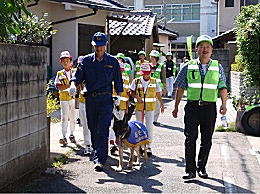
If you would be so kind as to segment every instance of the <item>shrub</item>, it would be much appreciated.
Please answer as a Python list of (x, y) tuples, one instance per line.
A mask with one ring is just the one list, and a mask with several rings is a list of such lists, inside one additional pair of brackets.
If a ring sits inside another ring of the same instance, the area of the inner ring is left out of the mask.
[(47, 13), (43, 14), (42, 15), (40, 18), (35, 15), (28, 16), (24, 15), (19, 19), (21, 32), (18, 37), (17, 41), (21, 43), (27, 43), (38, 44), (43, 42), (43, 40), (50, 38), (50, 36), (55, 34), (56, 32), (56, 30), (51, 30), (52, 27), (50, 22), (46, 21), (45, 17), (47, 16)]
[(232, 123), (228, 123), (228, 127), (226, 129), (222, 126), (217, 126), (215, 130), (215, 131), (222, 132), (237, 132), (236, 125), (235, 127), (235, 122), (230, 122)]
[(52, 94), (48, 93), (50, 94), (47, 94), (47, 114), (48, 116), (55, 111), (60, 108), (60, 105), (57, 99), (55, 98), (53, 98)]
[(39, 18), (28, 11), (25, 4), (31, 0), (1, 0), (0, 3), (0, 42), (10, 43), (14, 43), (39, 44), (50, 37), (52, 35), (56, 33), (56, 30), (51, 30), (50, 22), (47, 22), (45, 19), (46, 14), (44, 14)]
[(235, 63), (231, 64), (231, 71), (242, 72), (244, 71), (244, 67), (239, 64)]
[(241, 96), (234, 96), (232, 97), (233, 101), (232, 102), (233, 106), (237, 111), (241, 111), (245, 110), (247, 106), (258, 104), (260, 104), (260, 93), (259, 95), (256, 91), (255, 94), (250, 96), (245, 93), (245, 91), (242, 91)]
[(244, 6), (239, 14), (236, 19), (236, 39), (238, 43), (238, 54), (241, 58), (239, 62), (245, 67), (246, 78), (248, 85), (253, 86), (260, 87), (260, 67), (259, 63), (260, 55), (260, 4), (255, 5)]
[(233, 71), (242, 72), (244, 71), (244, 67), (243, 58), (241, 55), (237, 54), (235, 57), (235, 61), (232, 65), (231, 63), (231, 70)]
[(18, 17), (19, 14), (22, 10), (26, 15), (30, 15), (30, 14), (27, 10), (25, 4), (26, 1), (24, 0), (1, 0), (0, 3), (0, 41), (5, 41), (12, 35), (16, 35), (20, 34), (19, 18)]

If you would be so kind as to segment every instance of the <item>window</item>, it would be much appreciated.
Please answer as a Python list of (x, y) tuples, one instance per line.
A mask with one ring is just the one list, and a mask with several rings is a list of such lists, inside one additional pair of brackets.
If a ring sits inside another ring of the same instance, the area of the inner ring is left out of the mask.
[(184, 5), (183, 8), (183, 20), (191, 20), (192, 18), (192, 6), (190, 5)]
[(225, 0), (225, 7), (234, 7), (234, 0)]
[(157, 16), (162, 15), (163, 5), (155, 5), (153, 6), (146, 6), (146, 8), (151, 9), (153, 13), (157, 14)]
[(181, 21), (182, 19), (182, 6), (180, 5), (173, 5), (172, 8), (172, 17), (175, 18), (174, 21)]
[[(166, 7), (166, 20), (169, 21), (171, 20), (173, 22), (182, 22), (196, 20), (200, 20), (200, 4), (196, 3), (192, 4), (167, 4)], [(164, 9), (163, 5), (148, 5), (145, 7), (151, 9), (153, 13), (155, 13), (160, 16), (164, 16)]]
[(200, 20), (200, 5), (192, 5), (192, 20)]
[(260, 1), (258, 0), (246, 0), (245, 3), (246, 7), (248, 5), (255, 5), (259, 3), (260, 3)]

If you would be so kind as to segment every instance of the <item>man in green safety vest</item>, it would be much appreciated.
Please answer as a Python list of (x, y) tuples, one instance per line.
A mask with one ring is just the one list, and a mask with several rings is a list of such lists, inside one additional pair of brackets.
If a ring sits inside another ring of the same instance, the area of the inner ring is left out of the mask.
[(149, 63), (149, 61), (145, 60), (146, 55), (145, 51), (139, 51), (138, 53), (139, 59), (137, 62), (136, 60), (135, 67), (134, 77), (137, 78), (142, 76), (140, 73), (140, 65), (144, 63)]
[[(194, 60), (190, 60), (187, 64), (182, 67), (175, 80), (174, 85), (177, 90), (174, 108), (172, 114), (176, 119), (178, 112), (178, 106), (183, 95), (185, 89), (187, 89), (187, 103), (184, 110), (185, 110), (184, 122), (185, 126), (184, 133), (186, 137), (185, 142), (186, 175), (182, 179), (190, 179), (196, 177), (196, 170), (200, 178), (208, 178), (208, 175), (206, 171), (206, 166), (212, 143), (212, 136), (214, 131), (217, 113), (216, 106), (216, 102), (219, 94), (222, 104), (219, 111), (222, 115), (226, 114), (227, 109), (226, 107), (227, 93), (226, 80), (223, 68), (219, 62), (210, 58), (213, 50), (213, 41), (208, 35), (203, 35), (198, 37), (196, 43), (196, 51), (198, 58)], [(196, 142), (198, 135), (198, 126), (200, 126), (201, 140), (200, 149), (199, 151), (197, 165), (195, 160), (196, 154)]]

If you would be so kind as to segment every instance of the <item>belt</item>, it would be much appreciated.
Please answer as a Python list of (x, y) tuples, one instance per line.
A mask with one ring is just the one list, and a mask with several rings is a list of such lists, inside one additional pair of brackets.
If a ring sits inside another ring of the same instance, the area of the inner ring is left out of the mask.
[(209, 102), (198, 100), (200, 101), (194, 101), (188, 100), (188, 103), (193, 105), (204, 106), (215, 104), (215, 102)]
[(112, 93), (108, 92), (85, 92), (83, 96), (86, 97), (93, 97), (105, 95), (112, 95)]

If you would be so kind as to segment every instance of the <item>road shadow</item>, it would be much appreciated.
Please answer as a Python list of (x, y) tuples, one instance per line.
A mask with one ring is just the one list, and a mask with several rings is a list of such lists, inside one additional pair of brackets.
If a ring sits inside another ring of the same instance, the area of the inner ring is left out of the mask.
[(74, 180), (75, 180), (76, 176), (73, 172), (69, 171), (62, 170), (58, 170), (55, 175), (51, 175), (43, 174), (37, 178), (36, 178), (32, 181), (29, 182), (26, 186), (21, 189), (12, 192), (32, 193), (82, 193), (86, 193), (85, 191), (70, 183), (69, 181)]
[(164, 124), (161, 123), (161, 126), (155, 126), (159, 128), (164, 128), (177, 131), (184, 132), (184, 129), (182, 128), (172, 126)]
[(112, 179), (98, 179), (97, 184), (102, 184), (114, 182), (120, 183), (128, 185), (133, 185), (137, 186), (142, 187), (142, 192), (155, 193), (161, 193), (163, 192), (159, 189), (153, 187), (156, 187), (164, 185), (159, 181), (152, 178), (150, 178), (154, 176), (161, 173), (161, 170), (157, 167), (161, 167), (157, 164), (154, 164), (153, 160), (149, 158), (147, 162), (141, 164), (141, 166), (134, 166), (133, 169), (127, 169), (126, 166), (126, 162), (124, 162), (125, 167), (123, 171), (121, 172), (116, 172), (115, 169), (118, 163), (117, 159), (116, 159), (109, 157), (107, 163), (105, 170), (104, 168), (104, 173), (105, 173)]
[(168, 158), (164, 158), (153, 155), (145, 162), (144, 163), (142, 158), (141, 161), (141, 166), (134, 166), (132, 170), (128, 169), (127, 170), (126, 164), (127, 166), (127, 161), (129, 158), (129, 153), (125, 151), (124, 156), (124, 170), (121, 172), (116, 172), (115, 169), (118, 165), (118, 161), (117, 157), (108, 157), (107, 163), (105, 168), (104, 171), (111, 179), (98, 179), (98, 184), (104, 184), (114, 182), (120, 183), (128, 185), (133, 185), (138, 186), (142, 188), (142, 192), (155, 193), (160, 193), (163, 191), (154, 187), (162, 186), (163, 184), (159, 181), (155, 179), (151, 178), (159, 174), (163, 171), (159, 169), (161, 166), (157, 163), (172, 163), (179, 167), (184, 167), (184, 159), (182, 158), (179, 160)]
[(210, 177), (207, 179), (215, 181), (219, 183), (224, 186), (220, 186), (212, 185), (201, 180), (196, 179), (185, 181), (185, 183), (191, 183), (196, 184), (202, 187), (209, 188), (212, 190), (222, 193), (255, 193), (251, 191), (247, 189), (246, 189), (234, 184), (228, 182), (221, 179), (219, 179)]

